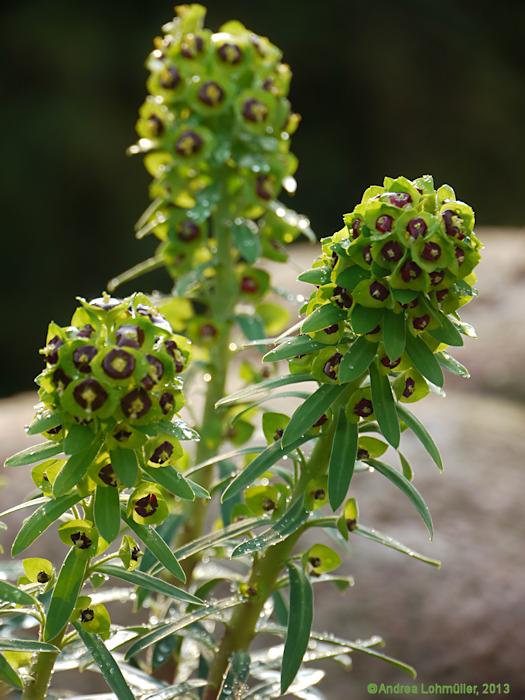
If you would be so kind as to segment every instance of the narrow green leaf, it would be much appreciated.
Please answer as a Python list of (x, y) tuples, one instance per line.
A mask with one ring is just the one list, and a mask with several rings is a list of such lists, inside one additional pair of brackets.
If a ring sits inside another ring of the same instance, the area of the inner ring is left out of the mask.
[(135, 485), (138, 474), (138, 467), (137, 458), (134, 450), (123, 448), (116, 448), (111, 450), (110, 451), (110, 458), (112, 467), (118, 479), (124, 486), (131, 487)]
[(441, 562), (421, 554), (404, 545), (398, 541), (372, 528), (368, 528), (360, 523), (355, 526), (351, 533), (356, 534), (367, 539), (375, 542), (411, 557), (412, 558), (431, 565), (437, 568), (440, 568)]
[(365, 461), (388, 479), (404, 493), (411, 500), (424, 522), (432, 540), (433, 534), (433, 528), (432, 519), (427, 505), (419, 492), (411, 482), (407, 480), (404, 476), (395, 469), (385, 463), (375, 459), (370, 458)]
[(398, 416), (396, 410), (396, 405), (388, 377), (380, 372), (376, 363), (370, 364), (370, 377), (372, 396), (373, 409), (382, 433), (391, 446), (398, 448), (400, 441), (400, 429)]
[(408, 332), (406, 339), (406, 346), (407, 352), (416, 369), (431, 382), (437, 386), (442, 388), (444, 381), (443, 373), (437, 359), (430, 349), (421, 338), (414, 336)]
[(97, 529), (103, 538), (109, 543), (113, 542), (118, 536), (120, 529), (120, 512), (119, 493), (117, 488), (110, 486), (103, 486), (99, 484), (96, 489), (94, 503), (94, 518)]
[(241, 697), (247, 686), (246, 685), (249, 675), (251, 659), (249, 653), (244, 651), (237, 651), (232, 654), (229, 669), (221, 687), (218, 700), (231, 700), (232, 698)]
[(21, 590), (16, 586), (6, 581), (0, 580), (0, 601), (4, 601), (16, 604), (17, 605), (34, 606), (35, 601), (31, 595)]
[(281, 668), (281, 695), (285, 693), (297, 675), (309, 642), (313, 615), (313, 590), (310, 582), (302, 567), (294, 563), (290, 562), (288, 566), (290, 589), (290, 600), (287, 630)]
[(56, 455), (63, 452), (63, 444), (49, 441), (31, 446), (9, 457), (5, 462), (5, 467), (12, 467), (23, 466), (35, 463)]
[(53, 485), (53, 495), (57, 497), (65, 495), (80, 482), (85, 475), (95, 459), (100, 448), (100, 441), (98, 440), (86, 449), (76, 453), (71, 456), (64, 465), (58, 474)]
[(3, 654), (0, 654), (0, 678), (7, 684), (12, 687), (22, 689), (23, 683), (19, 675), (7, 661)]
[(272, 598), (274, 603), (274, 614), (277, 621), (279, 625), (286, 626), (287, 622), (289, 613), (288, 608), (283, 596), (279, 590), (275, 590), (272, 594)]
[(314, 381), (312, 375), (308, 374), (293, 374), (282, 377), (272, 378), (244, 388), (220, 400), (216, 403), (216, 407), (220, 407), (237, 403), (242, 403), (247, 400), (251, 400), (255, 396), (269, 392), (273, 389), (292, 384)]
[(75, 607), (77, 599), (83, 584), (88, 560), (86, 554), (74, 547), (67, 554), (59, 573), (52, 595), (47, 614), (44, 632), (44, 639), (48, 641), (53, 639), (60, 633), (67, 623)]
[(18, 504), (5, 510), (0, 513), (0, 517), (4, 517), (20, 510), (32, 507), (36, 507), (45, 503), (50, 499), (46, 496), (40, 496)]
[(432, 437), (425, 427), (413, 413), (400, 404), (397, 404), (397, 411), (400, 418), (414, 433), (440, 470), (443, 471), (443, 463), (438, 449)]
[(195, 498), (210, 499), (211, 497), (210, 492), (200, 484), (190, 479), (186, 479), (187, 484), (188, 483), (194, 494)]
[(466, 379), (470, 378), (470, 374), (467, 368), (449, 354), (445, 352), (440, 352), (436, 354), (438, 361), (442, 367), (459, 376)]
[(351, 480), (353, 475), (357, 453), (358, 437), (358, 425), (347, 420), (344, 409), (340, 409), (338, 413), (335, 433), (333, 441), (328, 470), (328, 491), (330, 504), (334, 512), (342, 504), (346, 497)]
[(195, 500), (195, 494), (191, 486), (181, 473), (177, 471), (174, 467), (168, 466), (166, 467), (144, 467), (143, 470), (153, 481), (162, 485), (171, 493), (185, 500)]
[(438, 328), (430, 330), (430, 335), (441, 342), (445, 343), (452, 346), (460, 347), (464, 345), (463, 339), (459, 331), (445, 314), (440, 313), (437, 320), (442, 324)]
[(326, 347), (323, 343), (316, 341), (308, 335), (299, 335), (292, 338), (287, 339), (276, 347), (265, 354), (262, 358), (263, 362), (276, 362), (282, 360), (289, 359), (299, 355), (303, 355), (310, 354), (321, 348)]
[(149, 526), (137, 523), (122, 510), (121, 513), (122, 518), (130, 528), (163, 566), (178, 579), (185, 582), (186, 578), (185, 574), (178, 561), (168, 545), (155, 529)]
[(364, 336), (360, 336), (352, 345), (341, 361), (339, 371), (339, 377), (340, 381), (345, 383), (355, 381), (367, 370), (376, 354), (378, 345), (367, 340)]
[(221, 503), (242, 491), (251, 484), (278, 461), (298, 447), (311, 439), (311, 436), (302, 436), (293, 442), (285, 447), (279, 442), (274, 443), (268, 447), (262, 452), (242, 471), (233, 479), (223, 493), (221, 499)]
[(136, 429), (149, 436), (162, 435), (170, 435), (180, 440), (186, 440), (199, 441), (199, 435), (197, 431), (192, 428), (183, 420), (175, 416), (172, 420), (160, 420), (145, 426), (135, 426)]
[(273, 523), (271, 527), (258, 536), (241, 543), (232, 552), (231, 557), (233, 558), (262, 551), (268, 547), (279, 542), (294, 532), (306, 522), (310, 513), (304, 506), (304, 497), (299, 497), (281, 517)]
[(0, 639), (0, 651), (9, 651), (32, 652), (54, 653), (58, 654), (61, 650), (57, 647), (48, 643), (24, 639), (2, 638), (4, 639)]
[(236, 595), (225, 599), (215, 604), (205, 608), (201, 608), (167, 623), (162, 623), (145, 634), (132, 644), (126, 653), (125, 658), (128, 660), (153, 644), (177, 632), (194, 623), (227, 609), (242, 604), (242, 600)]
[(119, 700), (134, 700), (135, 696), (126, 682), (118, 664), (99, 636), (86, 631), (80, 624), (74, 623), (75, 628), (86, 648), (90, 653), (101, 672), (108, 686)]
[(413, 471), (408, 461), (402, 453), (398, 449), (398, 456), (399, 456), (403, 474), (407, 480), (412, 481), (413, 479)]
[(27, 432), (30, 436), (44, 432), (61, 424), (64, 418), (64, 414), (59, 411), (54, 412), (47, 412), (34, 419), (27, 429)]
[(17, 556), (29, 546), (53, 523), (64, 513), (78, 503), (83, 498), (78, 494), (74, 493), (48, 501), (31, 514), (24, 522), (13, 543), (12, 548), (12, 555)]
[(329, 384), (323, 384), (295, 410), (286, 428), (282, 437), (282, 446), (287, 447), (305, 435), (314, 425), (321, 416), (326, 412), (345, 390), (345, 385)]
[(108, 564), (104, 564), (96, 568), (97, 572), (122, 580), (150, 591), (171, 597), (184, 602), (199, 605), (205, 604), (201, 599), (159, 578), (137, 570), (133, 571), (129, 571), (119, 566)]
[(250, 220), (233, 225), (232, 229), (234, 245), (245, 260), (250, 264), (254, 263), (259, 258), (261, 251), (261, 245), (257, 230), (257, 226)]
[(360, 334), (369, 332), (382, 323), (384, 311), (380, 309), (369, 308), (356, 305), (352, 311), (351, 320), (351, 324), (354, 331)]
[(192, 475), (210, 466), (222, 463), (237, 457), (254, 454), (255, 455), (260, 453), (267, 449), (267, 445), (254, 445), (256, 446), (245, 447), (241, 448), (217, 455), (206, 460), (185, 471), (186, 478), (190, 475)]
[(326, 284), (330, 281), (331, 271), (330, 267), (318, 267), (316, 268), (311, 268), (299, 274), (297, 278), (300, 281), (311, 284), (320, 285)]
[(389, 311), (385, 313), (383, 324), (383, 341), (386, 353), (390, 360), (394, 361), (400, 358), (405, 349), (406, 335), (405, 314)]
[(243, 334), (247, 340), (257, 340), (265, 337), (265, 328), (262, 319), (256, 314), (238, 314), (235, 318)]
[(69, 429), (66, 437), (64, 441), (64, 452), (69, 455), (72, 455), (88, 449), (93, 441), (95, 436), (89, 427), (80, 425), (72, 425)]
[(369, 278), (369, 271), (362, 268), (358, 265), (353, 265), (339, 273), (336, 280), (336, 284), (351, 291), (356, 287), (358, 283), (365, 279)]
[[(254, 517), (237, 521), (219, 530), (215, 530), (200, 537), (187, 544), (176, 549), (174, 553), (179, 560), (183, 560), (212, 547), (223, 544), (249, 532), (269, 522), (269, 517)], [(155, 568), (152, 573), (155, 573)]]
[(313, 311), (304, 321), (301, 327), (302, 333), (316, 332), (328, 327), (338, 322), (346, 317), (346, 313), (335, 304), (327, 303)]

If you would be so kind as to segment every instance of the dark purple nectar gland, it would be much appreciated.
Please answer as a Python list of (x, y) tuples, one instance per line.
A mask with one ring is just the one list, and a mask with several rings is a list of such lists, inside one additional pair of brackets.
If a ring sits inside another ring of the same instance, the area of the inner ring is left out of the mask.
[(427, 230), (427, 225), (424, 219), (420, 217), (416, 217), (408, 222), (406, 229), (409, 234), (413, 239), (417, 239), (422, 236), (424, 236)]
[(420, 276), (422, 271), (420, 267), (416, 263), (412, 261), (408, 261), (401, 266), (400, 274), (402, 279), (406, 284), (416, 279)]
[(272, 178), (266, 175), (259, 175), (256, 180), (256, 194), (262, 199), (266, 201), (270, 201), (274, 196), (274, 191)]
[(336, 251), (332, 251), (331, 258), (332, 263), (332, 267), (333, 269), (336, 265), (339, 259), (339, 257)]
[(254, 294), (258, 292), (259, 288), (258, 282), (253, 278), (246, 275), (241, 278), (240, 288), (242, 292), (249, 294)]
[(138, 388), (133, 390), (123, 397), (120, 402), (121, 409), (126, 417), (133, 419), (138, 419), (144, 416), (151, 409), (151, 399), (147, 393), (143, 388)]
[(149, 459), (150, 462), (161, 465), (168, 461), (172, 454), (174, 449), (173, 444), (166, 440), (159, 444), (152, 454)]
[(46, 571), (39, 571), (37, 575), (37, 582), (41, 584), (45, 584), (45, 583), (49, 582), (50, 578)]
[(202, 148), (204, 143), (202, 138), (196, 131), (188, 130), (182, 133), (177, 140), (175, 145), (175, 149), (178, 155), (182, 157), (190, 157), (196, 155)]
[(358, 416), (362, 418), (368, 418), (373, 412), (373, 405), (370, 399), (363, 398), (353, 407), (353, 413)]
[(382, 233), (388, 233), (392, 231), (394, 220), (392, 216), (384, 214), (377, 218), (375, 225), (376, 230)]
[(165, 130), (165, 126), (163, 121), (155, 114), (153, 114), (148, 117), (147, 121), (149, 125), (152, 136), (157, 138), (161, 136)]
[(43, 350), (43, 354), (46, 360), (50, 364), (56, 364), (58, 361), (58, 350), (64, 343), (58, 336), (54, 336), (47, 344)]
[(427, 242), (424, 246), (421, 253), (421, 257), (426, 260), (432, 262), (439, 260), (442, 251), (441, 246), (436, 243), (432, 242)]
[(365, 334), (365, 335), (370, 336), (375, 335), (380, 332), (381, 328), (382, 327), (378, 324), (372, 329)]
[(401, 358), (392, 361), (387, 355), (384, 355), (381, 359), (381, 364), (385, 367), (391, 369), (393, 369), (398, 366), (401, 362)]
[(336, 333), (339, 329), (339, 325), (337, 324), (333, 324), (323, 329), (323, 333), (330, 335)]
[(84, 550), (89, 548), (92, 544), (92, 540), (83, 532), (77, 532), (72, 534), (70, 538), (76, 548)]
[(62, 425), (58, 425), (58, 426), (51, 428), (46, 431), (47, 434), (52, 435), (56, 435), (60, 433), (62, 431), (63, 427)]
[(201, 338), (206, 339), (210, 339), (214, 338), (218, 335), (218, 331), (216, 327), (210, 323), (206, 323), (201, 325), (199, 330), (199, 334)]
[(243, 57), (243, 53), (240, 47), (235, 44), (227, 42), (223, 44), (218, 48), (217, 53), (221, 61), (229, 65), (238, 65), (241, 61)]
[(165, 90), (173, 90), (180, 84), (181, 80), (181, 76), (179, 70), (174, 66), (169, 66), (162, 71), (161, 76), (159, 82), (161, 87)]
[(268, 107), (261, 101), (254, 98), (250, 98), (243, 103), (242, 110), (242, 114), (245, 120), (255, 123), (262, 123), (267, 119), (269, 112)]
[(107, 485), (113, 487), (117, 487), (118, 483), (115, 473), (110, 462), (103, 467), (99, 470), (98, 475), (101, 481)]
[(432, 286), (437, 286), (442, 283), (445, 277), (445, 272), (443, 271), (434, 271), (430, 273), (430, 281)]
[(416, 388), (416, 384), (415, 380), (411, 377), (409, 377), (405, 380), (405, 384), (403, 389), (402, 394), (405, 398), (410, 398), (413, 394), (414, 393)]
[(275, 502), (272, 499), (268, 498), (262, 502), (261, 506), (264, 512), (271, 512), (275, 510), (276, 506)]
[(280, 428), (276, 430), (273, 435), (273, 440), (276, 442), (280, 440), (282, 438), (284, 431), (282, 428)]
[(122, 299), (111, 297), (105, 296), (96, 298), (91, 300), (89, 304), (98, 308), (104, 311), (110, 311), (122, 303)]
[(412, 198), (409, 193), (401, 192), (397, 192), (389, 195), (389, 199), (390, 203), (396, 206), (401, 208), (406, 206), (412, 202)]
[(108, 397), (107, 393), (100, 383), (94, 379), (90, 378), (83, 381), (74, 388), (73, 395), (75, 400), (85, 411), (96, 411), (105, 403)]
[(352, 306), (353, 302), (353, 298), (351, 294), (343, 287), (337, 286), (334, 290), (332, 297), (335, 302), (339, 307), (348, 309)]
[(326, 496), (326, 494), (325, 489), (321, 488), (319, 488), (314, 491), (311, 494), (314, 500), (324, 500)]
[(125, 350), (119, 349), (113, 349), (105, 356), (102, 362), (102, 367), (105, 373), (110, 377), (114, 379), (124, 379), (131, 376), (135, 368), (135, 357)]
[(172, 358), (174, 362), (175, 373), (180, 373), (184, 370), (185, 366), (184, 357), (178, 346), (176, 342), (172, 340), (168, 340), (165, 344), (165, 347), (168, 353)]
[(461, 232), (459, 224), (460, 224), (461, 220), (455, 212), (451, 210), (445, 210), (442, 215), (447, 235), (452, 237), (456, 237), (461, 240), (464, 236)]
[(93, 621), (95, 616), (94, 610), (90, 608), (85, 608), (87, 609), (82, 610), (80, 614), (81, 622), (84, 623), (88, 623)]
[(78, 370), (83, 373), (89, 373), (91, 370), (91, 362), (97, 353), (98, 351), (96, 347), (92, 345), (85, 345), (76, 349), (73, 354), (73, 363)]
[(357, 239), (361, 233), (361, 219), (357, 218), (352, 221), (351, 227), (352, 239)]
[(449, 291), (448, 289), (444, 289), (436, 291), (436, 298), (439, 303), (443, 302), (447, 295), (448, 295)]
[(403, 254), (403, 249), (399, 243), (394, 241), (386, 243), (381, 250), (381, 254), (384, 259), (389, 262), (397, 262), (402, 258)]
[(320, 567), (322, 563), (321, 559), (318, 557), (311, 556), (313, 557), (309, 557), (308, 561), (311, 566), (315, 569)]
[(369, 292), (371, 297), (379, 301), (385, 301), (388, 297), (390, 293), (389, 289), (384, 285), (377, 281), (374, 281), (369, 287)]
[(455, 249), (455, 256), (458, 263), (458, 265), (462, 265), (465, 260), (465, 253), (461, 248), (457, 247)]
[(134, 546), (131, 551), (130, 557), (132, 561), (133, 561), (137, 562), (142, 555), (142, 553), (139, 547), (138, 546)]
[(363, 448), (359, 448), (357, 454), (357, 459), (359, 460), (363, 460), (367, 459), (371, 456), (370, 455), (369, 451)]
[(363, 248), (363, 259), (366, 264), (371, 264), (372, 262), (372, 258), (371, 247), (370, 243)]
[(357, 525), (357, 520), (355, 519), (350, 519), (350, 518), (345, 520), (346, 526), (348, 531), (350, 532), (356, 529)]
[(159, 404), (162, 412), (165, 415), (169, 414), (173, 410), (175, 403), (173, 394), (169, 392), (164, 392), (161, 396), (159, 400)]
[(205, 81), (200, 88), (198, 92), (198, 99), (204, 104), (210, 107), (216, 107), (224, 101), (225, 93), (221, 86), (214, 81)]
[(78, 332), (78, 337), (85, 338), (91, 338), (93, 334), (95, 331), (94, 327), (90, 324), (87, 324), (80, 328)]
[(200, 230), (198, 225), (194, 222), (188, 219), (184, 219), (179, 225), (177, 231), (177, 235), (178, 239), (184, 243), (190, 243), (199, 238), (200, 234)]
[(421, 331), (425, 329), (429, 325), (430, 321), (430, 316), (427, 314), (421, 315), (423, 316), (416, 317), (412, 320), (412, 324), (415, 329)]
[(116, 344), (120, 347), (130, 347), (136, 349), (140, 348), (143, 345), (145, 337), (144, 331), (139, 326), (131, 325), (123, 325), (118, 328), (116, 332)]
[(186, 35), (182, 41), (180, 54), (187, 59), (193, 59), (203, 52), (204, 48), (204, 43), (203, 38), (197, 35), (191, 33)]
[(331, 356), (325, 364), (323, 368), (323, 373), (328, 377), (333, 380), (337, 379), (338, 370), (339, 364), (342, 358), (341, 353), (336, 353)]
[(326, 414), (322, 414), (320, 418), (314, 423), (312, 427), (320, 427), (325, 424), (328, 420), (328, 416), (327, 418)]
[(162, 362), (156, 357), (150, 354), (147, 354), (146, 358), (151, 367), (149, 375), (154, 383), (159, 382), (162, 377), (164, 373), (164, 366)]
[(130, 437), (131, 439), (132, 434), (131, 432), (122, 428), (113, 433), (113, 438), (118, 442), (126, 442)]
[(158, 501), (157, 497), (154, 493), (150, 493), (145, 496), (139, 499), (135, 502), (134, 509), (137, 514), (141, 517), (146, 518), (151, 516), (157, 511), (158, 507)]

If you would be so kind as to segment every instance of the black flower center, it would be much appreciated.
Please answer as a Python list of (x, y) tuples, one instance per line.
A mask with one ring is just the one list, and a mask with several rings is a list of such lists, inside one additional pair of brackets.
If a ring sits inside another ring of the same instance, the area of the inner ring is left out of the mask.
[(198, 225), (194, 222), (188, 219), (184, 219), (180, 224), (177, 231), (178, 238), (182, 241), (186, 243), (192, 242), (199, 237), (200, 231)]
[(365, 418), (369, 417), (373, 412), (373, 406), (371, 401), (367, 398), (363, 398), (353, 407), (353, 412), (360, 417)]
[(402, 394), (405, 398), (407, 398), (411, 397), (415, 390), (415, 381), (412, 377), (408, 377), (405, 381), (405, 384), (403, 389)]
[(427, 327), (430, 322), (430, 317), (428, 314), (424, 314), (424, 315), (417, 317), (414, 318), (412, 322), (413, 327), (418, 330), (423, 330)]
[(246, 275), (242, 277), (240, 286), (242, 291), (249, 294), (253, 294), (257, 292), (259, 288), (257, 281), (253, 278)]
[(262, 509), (266, 512), (270, 512), (274, 510), (275, 510), (276, 506), (275, 502), (271, 499), (270, 498), (266, 498), (262, 503)]
[(403, 255), (403, 250), (401, 246), (398, 242), (392, 241), (387, 243), (382, 247), (381, 252), (382, 255), (385, 260), (395, 262), (399, 261)]
[(94, 379), (90, 378), (84, 380), (76, 386), (73, 392), (73, 395), (77, 403), (84, 409), (88, 411), (94, 411), (98, 409), (106, 402), (108, 395), (104, 388)]
[(242, 109), (242, 116), (248, 121), (255, 123), (262, 123), (267, 119), (269, 112), (268, 107), (261, 101), (254, 98), (250, 98), (244, 102)]
[(125, 350), (119, 349), (112, 349), (104, 358), (102, 364), (103, 369), (108, 376), (115, 379), (121, 379), (128, 378), (133, 372), (135, 368), (135, 357)]
[(430, 273), (430, 278), (431, 284), (432, 286), (436, 286), (440, 284), (444, 279), (446, 274), (442, 271), (434, 271)]
[(181, 352), (176, 342), (172, 340), (168, 340), (165, 344), (166, 349), (168, 353), (172, 358), (174, 362), (176, 374), (182, 372), (184, 368), (184, 357)]
[(47, 344), (43, 351), (45, 357), (47, 362), (51, 364), (56, 364), (58, 361), (58, 350), (64, 343), (58, 336), (54, 336)]
[(418, 278), (421, 273), (421, 269), (415, 262), (411, 261), (407, 261), (402, 267), (400, 272), (402, 280), (407, 283)]
[(224, 99), (225, 95), (224, 91), (220, 85), (214, 81), (205, 81), (200, 88), (198, 92), (198, 99), (204, 104), (211, 107), (219, 105)]
[(441, 246), (436, 243), (432, 242), (427, 242), (424, 246), (421, 255), (422, 258), (429, 261), (436, 261), (440, 258), (441, 254)]
[(197, 35), (193, 34), (187, 34), (184, 38), (182, 42), (181, 49), (181, 54), (184, 58), (191, 59), (195, 58), (198, 55), (203, 52), (204, 48), (204, 43), (203, 38)]
[(427, 224), (423, 218), (417, 217), (409, 221), (406, 228), (409, 234), (412, 238), (416, 239), (425, 234), (427, 230)]
[(108, 463), (103, 467), (99, 470), (98, 475), (102, 482), (111, 487), (116, 487), (118, 482), (116, 476), (110, 463)]
[(175, 66), (171, 66), (162, 71), (160, 80), (160, 84), (163, 89), (168, 90), (172, 90), (176, 88), (179, 84), (181, 80), (180, 72)]
[(202, 148), (204, 143), (202, 137), (194, 131), (189, 130), (183, 132), (178, 138), (175, 145), (176, 152), (182, 157), (190, 157), (198, 153)]
[(141, 347), (144, 341), (144, 331), (139, 326), (131, 325), (123, 325), (116, 330), (116, 341), (118, 346), (123, 347), (131, 347), (137, 349)]
[(148, 122), (150, 126), (151, 130), (151, 134), (156, 137), (160, 137), (165, 131), (165, 127), (163, 122), (157, 114), (153, 114), (148, 117)]
[(81, 622), (86, 623), (93, 621), (95, 614), (93, 610), (89, 608), (88, 608), (81, 611)]
[(232, 43), (223, 43), (219, 48), (217, 52), (220, 59), (225, 63), (232, 65), (236, 65), (240, 63), (243, 57), (243, 53), (239, 46)]
[(134, 511), (140, 516), (145, 518), (151, 516), (157, 511), (158, 507), (158, 501), (157, 497), (154, 493), (150, 493), (145, 496), (139, 499), (135, 502)]
[(150, 457), (150, 461), (157, 464), (163, 464), (168, 461), (172, 454), (174, 449), (173, 444), (166, 440), (156, 447), (156, 448)]
[(164, 415), (169, 414), (173, 410), (174, 406), (174, 397), (172, 393), (168, 392), (164, 392), (161, 396), (159, 400), (159, 404)]
[(335, 353), (335, 354), (331, 356), (325, 364), (323, 368), (323, 373), (331, 379), (335, 380), (337, 377), (337, 373), (339, 364), (343, 356), (339, 353)]
[(407, 205), (412, 201), (412, 196), (408, 193), (402, 192), (398, 192), (389, 195), (390, 203), (398, 207), (403, 207)]
[(120, 403), (122, 411), (128, 418), (135, 419), (139, 419), (147, 413), (151, 407), (151, 399), (147, 393), (143, 388), (137, 388), (128, 393), (122, 398)]
[(371, 245), (369, 244), (363, 248), (363, 259), (365, 263), (369, 264), (372, 262)]
[(97, 348), (92, 345), (84, 345), (76, 349), (73, 354), (73, 361), (76, 367), (80, 372), (87, 373), (91, 371), (91, 361), (97, 353)]
[(85, 532), (77, 532), (72, 534), (70, 538), (74, 545), (79, 549), (87, 549), (92, 545), (92, 540), (87, 536)]
[(264, 200), (268, 201), (272, 199), (274, 195), (272, 179), (268, 176), (264, 175), (257, 176), (256, 185), (256, 192), (259, 197)]
[(344, 288), (337, 286), (334, 290), (333, 294), (333, 298), (337, 305), (343, 308), (350, 308), (353, 303), (353, 298), (351, 294)]
[(385, 214), (378, 216), (376, 221), (375, 226), (378, 231), (382, 233), (387, 233), (391, 231), (393, 227), (394, 220), (392, 216)]
[(369, 291), (371, 296), (375, 299), (379, 301), (384, 301), (388, 297), (390, 293), (388, 288), (379, 282), (375, 280), (369, 287)]
[(37, 582), (41, 584), (47, 583), (50, 579), (49, 575), (44, 571), (40, 571), (37, 575)]

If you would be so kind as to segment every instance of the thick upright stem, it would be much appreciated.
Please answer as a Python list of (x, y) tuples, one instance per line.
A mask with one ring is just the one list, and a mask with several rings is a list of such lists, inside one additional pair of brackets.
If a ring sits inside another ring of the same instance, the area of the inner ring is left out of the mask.
[[(22, 700), (45, 700), (48, 696), (47, 692), (51, 679), (55, 662), (58, 655), (57, 653), (39, 653), (34, 656), (30, 671), (28, 680), (24, 686)], [(54, 639), (50, 640), (50, 643), (60, 648), (65, 631), (65, 627)]]

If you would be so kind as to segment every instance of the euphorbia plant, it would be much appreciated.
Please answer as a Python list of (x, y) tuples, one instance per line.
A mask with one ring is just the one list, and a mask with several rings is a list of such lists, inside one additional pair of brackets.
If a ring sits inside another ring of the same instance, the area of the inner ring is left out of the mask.
[[(151, 231), (161, 242), (153, 259), (113, 282), (112, 287), (151, 266), (166, 265), (175, 282), (171, 295), (120, 299), (107, 295), (79, 305), (68, 327), (51, 324), (43, 353), (45, 368), (37, 380), (41, 402), (28, 433), (45, 435), (46, 442), (10, 457), (8, 467), (36, 464), (32, 473), (37, 492), (8, 511), (35, 508), (14, 539), (13, 556), (23, 553), (55, 522), (60, 539), (69, 549), (57, 574), (53, 563), (40, 557), (24, 558), (17, 582), (0, 584), (5, 640), (1, 643), (0, 676), (27, 698), (44, 698), (54, 669), (97, 665), (117, 698), (245, 698), (299, 694), (323, 676), (301, 666), (328, 657), (346, 665), (353, 651), (371, 654), (413, 674), (413, 668), (377, 652), (381, 638), (355, 642), (312, 630), (314, 583), (346, 589), (352, 580), (336, 573), (351, 537), (360, 536), (437, 567), (440, 563), (361, 523), (356, 497), (359, 479), (376, 472), (390, 480), (414, 505), (432, 536), (432, 521), (425, 502), (413, 483), (413, 471), (399, 448), (402, 431), (412, 430), (441, 470), (441, 458), (432, 437), (407, 406), (442, 388), (443, 368), (465, 377), (468, 371), (448, 353), (449, 346), (459, 346), (473, 330), (459, 319), (459, 308), (472, 299), (480, 244), (473, 231), (474, 214), (447, 185), (435, 189), (431, 177), (385, 179), (383, 186), (370, 187), (336, 234), (322, 240), (322, 254), (299, 278), (315, 287), (298, 320), (286, 331), (287, 314), (269, 295), (282, 294), (259, 258), (286, 261), (284, 245), (308, 230), (308, 222), (275, 199), (283, 183), (293, 190), (294, 157), (289, 154), (289, 138), (298, 122), (286, 99), (290, 74), (275, 46), (231, 21), (214, 34), (203, 27), (203, 7), (182, 5), (150, 56), (149, 96), (141, 110), (138, 146), (152, 175), (152, 205), (139, 223), (139, 237)], [(133, 601), (141, 616), (126, 625), (112, 624), (105, 603)], [(273, 635), (285, 645), (250, 651), (257, 634)], [(233, 368), (245, 385), (227, 396), (228, 371)], [(38, 640), (22, 639), (17, 630), (38, 626)], [(202, 409), (190, 397), (204, 385), (206, 393)], [(284, 400), (282, 411), (268, 410), (267, 401)], [(127, 588), (109, 588), (110, 580), (125, 581)], [(183, 420), (183, 380), (189, 411)], [(180, 441), (196, 442), (196, 449), (183, 450)], [(396, 450), (401, 468), (388, 464)], [(295, 411), (287, 411), (291, 398), (300, 400)]]

